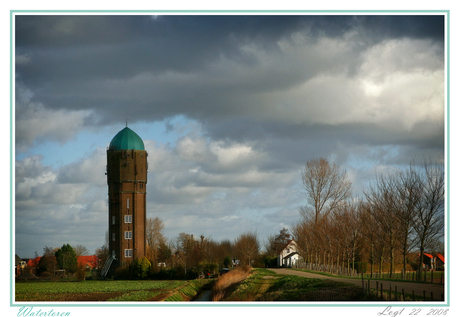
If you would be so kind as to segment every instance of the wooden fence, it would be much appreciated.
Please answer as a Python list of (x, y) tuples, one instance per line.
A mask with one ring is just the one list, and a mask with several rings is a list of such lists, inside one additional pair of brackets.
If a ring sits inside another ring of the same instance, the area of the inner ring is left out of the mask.
[[(429, 292), (423, 291), (423, 296), (418, 295), (416, 296), (414, 290), (406, 291), (406, 289), (402, 288), (398, 290), (398, 288), (395, 284), (392, 288), (391, 282), (388, 289), (384, 289), (383, 283), (378, 281), (364, 280), (364, 276), (362, 273), (362, 292), (370, 298), (377, 300), (388, 301), (444, 301), (444, 293), (440, 293), (440, 298), (433, 293), (434, 292)], [(372, 282), (375, 282), (375, 288), (370, 287)]]

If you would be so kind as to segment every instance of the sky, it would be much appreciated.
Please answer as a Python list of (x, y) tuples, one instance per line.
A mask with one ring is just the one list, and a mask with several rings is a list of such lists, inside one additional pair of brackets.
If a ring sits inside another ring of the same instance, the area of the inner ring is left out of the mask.
[(108, 223), (106, 164), (106, 149), (111, 140), (126, 124), (142, 138), (148, 153), (147, 216), (163, 219), (167, 239), (175, 239), (181, 232), (209, 237), (215, 241), (230, 240), (245, 232), (256, 232), (261, 243), (284, 228), (290, 229), (300, 219), (299, 208), (307, 203), (301, 184), (301, 170), (307, 161), (322, 157), (346, 170), (353, 185), (353, 196), (359, 197), (378, 173), (406, 167), (411, 161), (431, 160), (444, 163), (446, 116), (445, 28), (443, 15), (115, 15), (18, 15), (14, 24), (14, 80), (14, 223), (15, 253), (24, 258), (42, 254), (44, 246), (59, 247), (66, 243), (86, 246), (91, 253), (104, 244)]

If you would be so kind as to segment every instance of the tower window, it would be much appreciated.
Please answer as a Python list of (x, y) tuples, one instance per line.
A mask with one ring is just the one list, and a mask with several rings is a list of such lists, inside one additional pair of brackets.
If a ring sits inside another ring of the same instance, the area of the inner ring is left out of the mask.
[(125, 239), (132, 239), (132, 231), (125, 231)]
[(112, 224), (114, 225), (116, 222), (116, 217), (114, 216), (112, 216)]
[(132, 215), (125, 215), (124, 218), (124, 222), (127, 223), (132, 223)]
[(132, 257), (132, 249), (126, 249), (124, 250), (125, 252), (125, 257)]
[(129, 210), (129, 197), (127, 200), (127, 207)]
[(116, 236), (115, 233), (112, 233), (112, 241), (115, 241), (116, 240)]

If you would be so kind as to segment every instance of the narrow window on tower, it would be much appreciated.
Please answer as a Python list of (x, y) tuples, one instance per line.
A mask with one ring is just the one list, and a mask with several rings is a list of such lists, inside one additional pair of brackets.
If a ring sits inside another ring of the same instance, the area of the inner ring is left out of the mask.
[(125, 223), (132, 223), (132, 215), (125, 215), (124, 217)]
[(126, 249), (124, 250), (125, 252), (125, 257), (132, 257), (132, 249)]
[(112, 240), (115, 241), (116, 240), (116, 236), (115, 233), (112, 233)]
[(129, 210), (129, 197), (127, 200), (127, 207)]
[(116, 222), (116, 217), (114, 216), (112, 216), (112, 224), (114, 225)]
[(125, 231), (125, 239), (132, 239), (132, 231)]

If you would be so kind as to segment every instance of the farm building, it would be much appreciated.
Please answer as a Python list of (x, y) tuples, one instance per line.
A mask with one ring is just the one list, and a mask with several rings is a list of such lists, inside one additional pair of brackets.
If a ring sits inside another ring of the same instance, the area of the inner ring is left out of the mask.
[(295, 266), (300, 259), (301, 258), (298, 252), (297, 251), (297, 245), (295, 241), (291, 239), (286, 245), (281, 252), (277, 257), (277, 266), (280, 267), (290, 267)]

